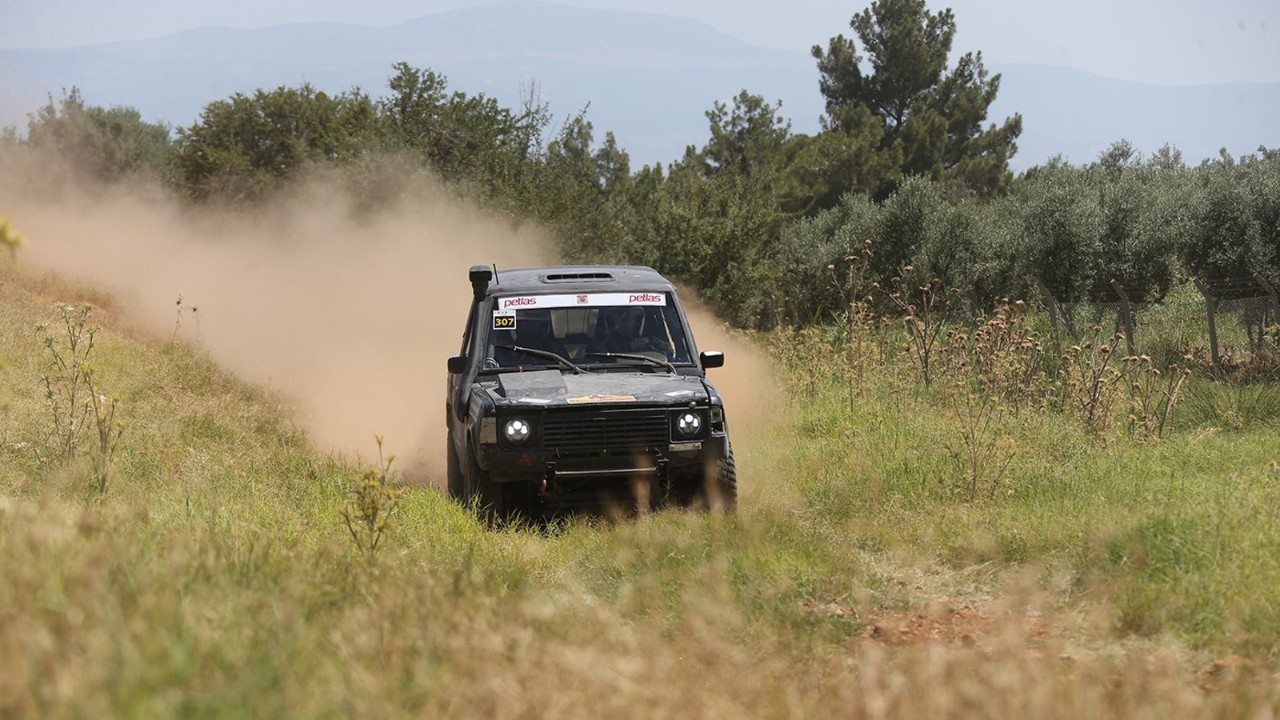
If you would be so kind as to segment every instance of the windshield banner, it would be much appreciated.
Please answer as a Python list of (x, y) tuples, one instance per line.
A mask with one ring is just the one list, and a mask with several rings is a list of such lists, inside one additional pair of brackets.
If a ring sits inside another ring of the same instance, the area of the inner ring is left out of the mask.
[(635, 306), (664, 306), (668, 303), (666, 294), (661, 292), (638, 292), (634, 293), (592, 293), (518, 296), (496, 298), (495, 314), (523, 309), (561, 308), (566, 307)]

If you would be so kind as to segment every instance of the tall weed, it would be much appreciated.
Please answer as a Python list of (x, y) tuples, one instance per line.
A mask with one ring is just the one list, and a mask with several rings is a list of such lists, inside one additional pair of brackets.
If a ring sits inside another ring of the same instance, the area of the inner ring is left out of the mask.
[(49, 442), (51, 455), (63, 462), (71, 462), (81, 455), (87, 441), (90, 466), (90, 488), (100, 497), (106, 492), (112, 470), (112, 462), (125, 426), (117, 416), (120, 400), (118, 395), (107, 396), (96, 382), (96, 368), (89, 362), (94, 346), (97, 328), (89, 324), (93, 306), (86, 303), (79, 306), (60, 304), (55, 306), (60, 322), (55, 331), (43, 324), (35, 329), (50, 358), (49, 370), (41, 376), (52, 426)]
[(391, 466), (396, 459), (394, 455), (383, 458), (383, 438), (377, 435), (378, 463), (375, 467), (366, 469), (359, 480), (350, 491), (348, 500), (342, 511), (342, 517), (353, 541), (368, 561), (372, 561), (399, 506), (403, 491), (392, 484), (390, 478)]
[(1017, 416), (1022, 406), (1028, 403), (1041, 385), (1043, 349), (1038, 334), (1028, 326), (1023, 302), (1011, 303), (1006, 300), (995, 311), (991, 318), (980, 322), (972, 337), (955, 329), (948, 330), (942, 354), (954, 392), (949, 407), (955, 418), (957, 441), (946, 447), (962, 473), (954, 489), (967, 501), (994, 497), (1005, 478), (1007, 469), (1016, 452), (1016, 446), (1005, 426), (1009, 415)]
[[(905, 332), (908, 342), (909, 356), (915, 365), (922, 383), (929, 386), (933, 379), (933, 364), (939, 348), (939, 341), (942, 336), (951, 297), (959, 293), (956, 289), (945, 290), (941, 279), (937, 277), (913, 289), (909, 288), (901, 276), (896, 276), (890, 280), (892, 287), (889, 296), (890, 301), (902, 313)], [(911, 265), (903, 268), (903, 276), (911, 274), (914, 269)]]
[(1191, 369), (1173, 364), (1165, 372), (1155, 367), (1150, 355), (1124, 357), (1124, 361), (1130, 368), (1130, 411), (1128, 415), (1128, 422), (1131, 435), (1137, 439), (1163, 439), (1173, 431), (1173, 417), (1181, 399), (1183, 385), (1191, 373)]
[(1011, 302), (1006, 299), (996, 309), (991, 318), (981, 322), (975, 331), (972, 346), (971, 363), (976, 377), (983, 391), (1007, 403), (1016, 414), (1021, 408), (1035, 400), (1044, 390), (1044, 350), (1039, 333), (1031, 327), (1024, 301)]
[(1124, 379), (1128, 368), (1117, 351), (1118, 345), (1125, 337), (1118, 333), (1104, 339), (1101, 326), (1094, 325), (1090, 338), (1078, 345), (1073, 345), (1064, 352), (1065, 366), (1060, 381), (1060, 388), (1067, 409), (1072, 412), (1092, 431), (1100, 435), (1104, 434), (1114, 420), (1114, 409), (1125, 393)]
[(847, 309), (844, 318), (845, 332), (843, 379), (848, 390), (850, 407), (853, 407), (853, 398), (865, 382), (868, 369), (885, 356), (885, 327), (873, 309), (875, 299), (874, 292), (880, 289), (878, 284), (866, 285), (872, 257), (871, 240), (866, 240), (860, 254), (845, 257), (846, 268), (842, 279), (837, 275), (835, 264), (828, 264), (827, 269), (835, 290), (847, 297)]

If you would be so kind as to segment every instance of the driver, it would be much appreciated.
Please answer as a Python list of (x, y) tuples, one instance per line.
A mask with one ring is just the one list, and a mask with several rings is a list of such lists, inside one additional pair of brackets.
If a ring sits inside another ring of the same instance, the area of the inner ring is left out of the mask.
[(626, 307), (615, 312), (612, 324), (608, 326), (608, 333), (604, 343), (604, 351), (615, 353), (660, 352), (661, 348), (645, 333), (645, 310), (640, 307)]

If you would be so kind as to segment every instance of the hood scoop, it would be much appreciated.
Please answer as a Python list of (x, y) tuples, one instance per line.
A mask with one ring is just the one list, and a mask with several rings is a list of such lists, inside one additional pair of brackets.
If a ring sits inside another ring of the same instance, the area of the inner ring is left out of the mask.
[(564, 397), (567, 393), (567, 388), (560, 370), (540, 370), (531, 372), (519, 372), (505, 373), (499, 376), (499, 388), (502, 395), (509, 399), (529, 398), (549, 400)]

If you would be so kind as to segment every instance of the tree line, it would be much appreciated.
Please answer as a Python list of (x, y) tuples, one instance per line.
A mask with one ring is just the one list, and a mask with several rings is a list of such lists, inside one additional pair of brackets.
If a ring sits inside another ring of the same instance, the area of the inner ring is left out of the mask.
[(793, 133), (779, 106), (746, 91), (707, 110), (708, 137), (672, 163), (635, 169), (611, 132), (600, 139), (584, 111), (556, 125), (548, 108), (532, 92), (514, 109), (485, 96), (450, 90), (445, 76), (397, 62), (381, 98), (356, 89), (332, 95), (306, 85), (242, 93), (207, 104), (196, 123), (175, 129), (143, 121), (136, 109), (87, 106), (75, 89), (32, 114), (24, 137), (11, 128), (0, 135), (0, 146), (48, 154), (98, 180), (116, 182), (139, 176), (156, 177), (190, 202), (257, 203), (309, 167), (336, 167), (359, 202), (373, 210), (388, 192), (387, 166), (430, 173), (494, 210), (543, 223), (559, 238), (566, 261), (646, 263), (696, 289), (732, 321), (744, 327), (822, 321), (847, 309), (848, 292), (835, 271), (870, 247), (866, 282), (898, 277), (914, 286), (938, 278), (978, 311), (1005, 297), (1034, 297), (1043, 288), (1062, 301), (1108, 301), (1118, 280), (1138, 300), (1156, 299), (1184, 277), (1227, 278), (1261, 273), (1280, 280), (1280, 151), (1260, 148), (1257, 155), (1227, 156), (1189, 168), (1170, 146), (1146, 158), (1121, 139), (1087, 165), (1072, 165), (1057, 158), (1014, 177), (1008, 166), (1022, 128), (1020, 115), (988, 124), (987, 111), (999, 91), (1000, 76), (987, 74), (980, 53), (967, 53), (948, 66), (956, 24), (952, 11), (929, 12), (923, 0), (878, 0), (851, 18), (852, 38), (838, 35), (813, 51), (826, 108), (819, 133)]

